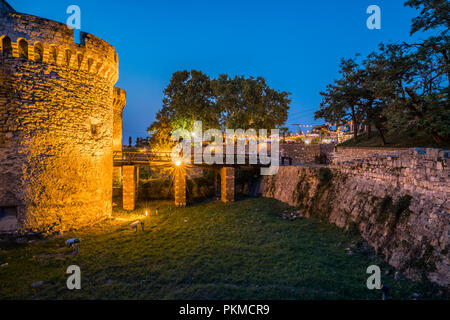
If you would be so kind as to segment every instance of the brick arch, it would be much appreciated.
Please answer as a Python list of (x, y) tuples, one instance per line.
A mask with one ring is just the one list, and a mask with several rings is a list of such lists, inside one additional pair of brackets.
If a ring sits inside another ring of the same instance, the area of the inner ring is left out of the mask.
[(57, 46), (51, 45), (49, 49), (49, 62), (52, 63), (57, 64), (58, 60), (58, 50)]
[(33, 48), (33, 57), (34, 61), (42, 62), (44, 58), (44, 48), (42, 43), (40, 42), (35, 42)]
[(77, 53), (76, 58), (76, 64), (79, 70), (80, 69), (81, 69), (83, 65), (84, 59), (84, 54), (82, 53)]
[(46, 63), (65, 66), (76, 70), (80, 70), (95, 74), (106, 79), (114, 84), (118, 79), (118, 57), (116, 51), (108, 58), (98, 55), (96, 51), (89, 50), (84, 47), (71, 47), (67, 45), (59, 45), (45, 42), (40, 39), (36, 40), (20, 37), (12, 39), (7, 35), (0, 35), (0, 56), (6, 54), (12, 57)]
[(27, 40), (23, 38), (18, 38), (17, 41), (17, 53), (19, 58), (29, 59), (29, 45)]
[(2, 53), (2, 55), (7, 56), (12, 56), (13, 49), (12, 46), (12, 42), (10, 38), (6, 35), (2, 35), (1, 37), (0, 35), (0, 49)]
[(73, 55), (71, 50), (66, 48), (64, 51), (64, 65), (68, 66), (68, 68), (71, 64), (72, 57)]

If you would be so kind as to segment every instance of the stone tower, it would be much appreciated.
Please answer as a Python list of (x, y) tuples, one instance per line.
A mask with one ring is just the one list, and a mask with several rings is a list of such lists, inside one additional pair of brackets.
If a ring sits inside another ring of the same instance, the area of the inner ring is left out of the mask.
[(103, 219), (111, 215), (112, 206), (113, 150), (121, 151), (122, 121), (122, 111), (126, 102), (126, 94), (122, 89), (114, 88), (119, 76), (118, 67), (118, 56), (113, 46), (91, 34), (81, 33), (81, 44), (74, 43), (74, 32), (64, 24), (30, 15), (15, 12), (4, 0), (0, 0), (0, 231), (11, 229), (34, 230), (64, 230), (82, 227)]

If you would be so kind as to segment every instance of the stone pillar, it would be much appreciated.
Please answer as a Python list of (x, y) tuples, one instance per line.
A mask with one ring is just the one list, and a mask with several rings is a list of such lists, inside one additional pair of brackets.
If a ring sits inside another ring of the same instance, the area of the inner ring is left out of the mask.
[(115, 186), (117, 187), (122, 185), (122, 167), (113, 167), (113, 186)]
[(187, 202), (186, 197), (186, 170), (183, 168), (176, 167), (174, 173), (174, 187), (175, 205), (178, 207), (185, 207)]
[(221, 185), (221, 198), (222, 202), (233, 202), (235, 199), (235, 169), (232, 167), (225, 167), (220, 169)]
[[(123, 110), (126, 104), (126, 92), (122, 89), (114, 87), (113, 96), (113, 152), (122, 152), (122, 143), (123, 120)], [(116, 185), (120, 185), (122, 182), (122, 171), (120, 167), (114, 167), (113, 174), (113, 183)]]
[(123, 176), (123, 209), (126, 210), (132, 211), (135, 209), (136, 187), (136, 166), (124, 166), (122, 170)]

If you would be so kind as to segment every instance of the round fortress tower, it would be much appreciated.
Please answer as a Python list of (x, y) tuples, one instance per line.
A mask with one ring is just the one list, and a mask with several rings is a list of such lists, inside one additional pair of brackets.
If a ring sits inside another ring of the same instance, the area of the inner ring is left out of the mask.
[(114, 86), (118, 79), (118, 55), (110, 44), (90, 34), (81, 33), (81, 44), (74, 43), (74, 32), (64, 24), (30, 15), (15, 12), (5, 1), (0, 0), (0, 211), (0, 231), (10, 229), (41, 229), (64, 230), (81, 227), (111, 216), (112, 205), (113, 147), (115, 151), (121, 151), (122, 121), (122, 111), (126, 102), (126, 93)]

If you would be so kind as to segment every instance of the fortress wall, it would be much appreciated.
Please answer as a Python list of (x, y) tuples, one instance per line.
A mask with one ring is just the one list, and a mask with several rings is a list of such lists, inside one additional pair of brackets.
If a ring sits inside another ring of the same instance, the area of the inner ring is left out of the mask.
[(351, 147), (337, 146), (332, 156), (333, 163), (338, 163), (347, 161), (351, 161), (357, 159), (361, 159), (369, 157), (375, 155), (391, 155), (403, 153), (408, 153), (410, 148), (398, 148), (376, 147)]
[(406, 153), (401, 153), (396, 156), (375, 155), (370, 157), (321, 168), (293, 166), (289, 167), (280, 167), (277, 175), (264, 177), (261, 192), (264, 196), (274, 198), (300, 208), (305, 216), (318, 218), (349, 230), (357, 230), (378, 253), (383, 255), (388, 263), (399, 269), (411, 278), (419, 280), (423, 277), (442, 285), (450, 285), (450, 259), (448, 237), (450, 230), (450, 181), (449, 176), (450, 156), (448, 151), (429, 148), (425, 154), (413, 148)]
[(113, 128), (113, 151), (122, 151), (122, 147), (123, 143), (122, 141), (123, 137), (123, 110), (126, 104), (126, 94), (125, 90), (116, 87), (115, 89), (114, 87), (113, 104), (114, 115)]
[[(123, 110), (126, 104), (126, 92), (122, 89), (118, 88), (114, 88), (113, 103), (113, 152), (122, 151), (123, 143)], [(122, 167), (113, 167), (113, 186), (120, 186), (122, 183)]]
[(289, 143), (283, 143), (279, 145), (280, 147), (280, 156), (284, 155), (293, 159), (293, 163), (298, 164), (328, 163), (331, 158), (331, 154), (333, 153), (334, 145), (332, 144), (327, 145), (325, 144), (311, 144)]
[[(91, 73), (99, 74), (115, 84), (118, 79), (118, 56), (113, 47), (105, 41), (93, 35), (81, 32), (81, 44), (74, 43), (74, 30), (68, 28), (65, 24), (30, 15), (19, 13), (12, 12), (0, 15), (0, 40), (7, 36), (12, 41), (13, 57), (19, 57), (19, 41), (23, 39), (27, 42), (28, 48), (28, 58), (36, 61), (35, 46), (43, 46), (43, 62), (48, 63), (53, 63), (59, 65), (66, 65), (78, 70), (87, 71)], [(70, 59), (67, 58), (67, 53), (70, 53)]]
[[(7, 54), (3, 45), (0, 49), (0, 207), (17, 207), (19, 224), (22, 229), (51, 230), (67, 230), (81, 227), (106, 218), (111, 214), (113, 165), (112, 160), (114, 133), (118, 137), (121, 130), (121, 115), (126, 99), (125, 91), (114, 87), (118, 77), (118, 58), (113, 47), (95, 36), (84, 34), (82, 46), (73, 42), (73, 31), (62, 24), (28, 15), (10, 13), (0, 17), (0, 41), (6, 37), (11, 39), (13, 49), (12, 56)], [(20, 52), (20, 40), (28, 43), (27, 56)], [(35, 46), (43, 46), (43, 56), (36, 55)], [(52, 54), (54, 45), (57, 55)]]

